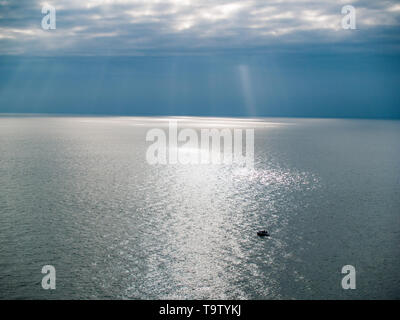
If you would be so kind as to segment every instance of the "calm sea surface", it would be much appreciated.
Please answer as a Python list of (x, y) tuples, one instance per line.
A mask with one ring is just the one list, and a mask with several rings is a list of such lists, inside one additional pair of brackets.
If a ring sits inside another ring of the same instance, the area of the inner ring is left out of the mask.
[[(168, 118), (11, 117), (1, 116), (0, 121), (0, 298), (35, 299), (105, 299), (202, 298), (213, 299), (319, 299), (400, 298), (400, 121), (292, 119), (225, 119), (179, 118), (178, 126), (197, 128), (255, 128), (255, 169), (224, 165), (148, 165), (145, 156), (149, 143), (144, 139), (149, 128), (167, 129)], [(350, 264), (357, 270), (357, 290), (342, 290), (341, 285), (341, 267)], [(41, 268), (48, 264), (56, 267), (56, 290), (43, 290)], [(265, 228), (271, 232), (271, 238), (258, 238), (255, 231)]]

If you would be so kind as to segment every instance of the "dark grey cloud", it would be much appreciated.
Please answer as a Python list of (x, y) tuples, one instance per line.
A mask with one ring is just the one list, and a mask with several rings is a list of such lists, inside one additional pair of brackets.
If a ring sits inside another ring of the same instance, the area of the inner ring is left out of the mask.
[[(346, 0), (318, 1), (312, 0), (284, 1), (274, 0), (270, 1), (252, 0), (245, 1), (209, 0), (196, 1), (190, 0), (88, 0), (84, 1), (74, 0), (41, 1), (37, 0), (0, 0), (0, 54), (57, 55), (129, 55), (196, 52), (200, 53), (214, 51), (245, 50), (312, 50), (316, 47), (335, 48), (335, 50), (398, 50), (400, 21), (400, 4), (395, 0), (377, 1), (356, 1)], [(46, 2), (57, 9), (57, 29), (46, 31), (41, 29), (41, 8)], [(343, 30), (341, 26), (341, 8), (348, 3), (356, 7), (357, 30)]]

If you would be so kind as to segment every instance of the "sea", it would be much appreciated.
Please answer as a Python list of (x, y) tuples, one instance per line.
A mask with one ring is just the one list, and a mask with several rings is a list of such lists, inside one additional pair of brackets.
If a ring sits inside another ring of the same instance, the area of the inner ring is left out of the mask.
[[(0, 299), (400, 299), (400, 121), (345, 119), (156, 117), (4, 115), (0, 116)], [(145, 139), (150, 129), (160, 129), (167, 133), (170, 120), (177, 121), (178, 128), (254, 129), (254, 167), (236, 164), (150, 164), (145, 157), (151, 143)], [(47, 265), (54, 266), (56, 288), (47, 290), (42, 287), (42, 268)], [(345, 289), (343, 266), (354, 266), (355, 288)], [(268, 230), (270, 237), (257, 237), (258, 230)]]

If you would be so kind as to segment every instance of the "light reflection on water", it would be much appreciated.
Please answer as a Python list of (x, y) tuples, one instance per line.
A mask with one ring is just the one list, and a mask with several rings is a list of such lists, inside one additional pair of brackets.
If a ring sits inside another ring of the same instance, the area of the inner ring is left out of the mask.
[[(166, 215), (170, 217), (161, 231), (166, 235), (162, 254), (157, 253), (151, 262), (156, 264), (160, 256), (172, 257), (172, 261), (167, 261), (165, 279), (159, 283), (171, 282), (180, 285), (172, 294), (167, 289), (163, 298), (183, 298), (187, 297), (214, 298), (255, 298), (269, 295), (279, 297), (277, 292), (273, 292), (275, 280), (264, 269), (273, 268), (275, 254), (285, 255), (290, 253), (286, 252), (285, 244), (278, 235), (287, 225), (286, 217), (279, 217), (274, 211), (273, 199), (277, 190), (283, 186), (297, 188), (307, 180), (307, 176), (283, 173), (275, 170), (263, 171), (221, 166), (177, 166), (161, 175), (164, 179), (159, 183), (169, 185), (166, 202), (171, 204)], [(271, 239), (261, 241), (255, 237), (255, 231), (267, 226), (275, 236)], [(262, 186), (271, 185), (268, 196)], [(249, 285), (254, 292), (250, 295), (248, 289)], [(262, 219), (257, 217), (261, 213)]]
[[(2, 175), (0, 190), (0, 290), (0, 298), (165, 298), (254, 299), (277, 298), (343, 298), (343, 293), (336, 283), (341, 278), (335, 271), (352, 256), (360, 264), (376, 244), (365, 239), (362, 227), (355, 239), (345, 227), (333, 228), (342, 223), (346, 227), (349, 206), (356, 196), (346, 199), (346, 177), (359, 169), (360, 163), (351, 164), (349, 153), (338, 153), (345, 161), (331, 158), (329, 140), (337, 147), (335, 136), (346, 124), (330, 121), (319, 124), (317, 120), (207, 119), (179, 118), (183, 127), (255, 128), (255, 169), (224, 165), (147, 165), (145, 158), (147, 129), (158, 127), (167, 128), (169, 118), (0, 118), (0, 171)], [(40, 289), (41, 267), (46, 263), (57, 267), (57, 290), (50, 294)], [(342, 249), (341, 239), (346, 239), (361, 251), (360, 236), (369, 250), (362, 253)], [(386, 220), (391, 221), (396, 202), (387, 198)], [(256, 231), (263, 228), (270, 230), (271, 238), (261, 239), (256, 236)], [(361, 179), (358, 186), (361, 197), (369, 191), (368, 186)], [(359, 139), (353, 142), (346, 137), (350, 149), (361, 148)], [(324, 140), (323, 129), (328, 124), (334, 134)], [(389, 175), (377, 181), (386, 187), (392, 184)], [(336, 165), (345, 170), (343, 175), (332, 169)], [(340, 196), (341, 202), (333, 201), (331, 195)], [(395, 163), (387, 163), (389, 172)], [(363, 206), (363, 216), (370, 214)], [(390, 238), (394, 233), (390, 232), (383, 235)], [(366, 291), (358, 291), (361, 296), (366, 296)], [(397, 227), (389, 223), (384, 228)], [(379, 196), (391, 197), (390, 192)], [(390, 256), (382, 250), (381, 255)], [(370, 149), (359, 149), (365, 153)], [(354, 208), (352, 214), (359, 215)]]

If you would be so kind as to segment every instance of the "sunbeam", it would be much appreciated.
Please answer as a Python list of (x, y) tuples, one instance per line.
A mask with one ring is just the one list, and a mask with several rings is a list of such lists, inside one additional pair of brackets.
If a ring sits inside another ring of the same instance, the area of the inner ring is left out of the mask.
[(254, 116), (256, 115), (256, 111), (254, 95), (252, 89), (251, 77), (249, 69), (247, 65), (239, 65), (238, 68), (241, 85), (243, 94), (244, 102), (247, 112), (248, 116)]

